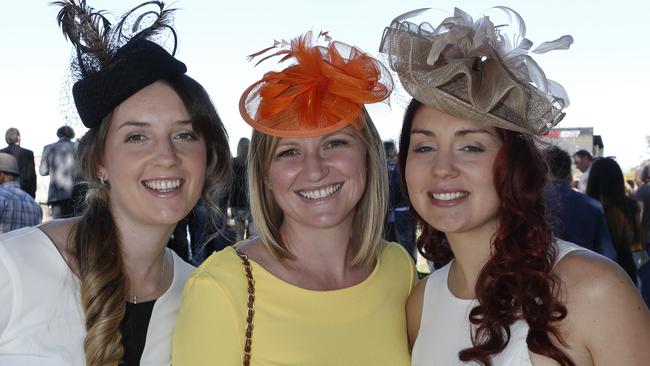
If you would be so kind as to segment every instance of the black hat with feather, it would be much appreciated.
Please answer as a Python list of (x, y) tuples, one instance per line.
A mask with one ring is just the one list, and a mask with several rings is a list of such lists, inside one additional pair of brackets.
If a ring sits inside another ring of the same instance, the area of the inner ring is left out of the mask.
[[(76, 107), (83, 124), (89, 128), (99, 127), (103, 118), (121, 103), (140, 90), (156, 81), (184, 74), (187, 70), (185, 64), (172, 57), (176, 50), (176, 34), (170, 25), (172, 9), (164, 9), (164, 3), (159, 1), (148, 1), (136, 7), (124, 15), (116, 27), (112, 28), (110, 23), (102, 11), (96, 11), (87, 5), (85, 0), (67, 0), (52, 3), (61, 7), (57, 19), (65, 37), (73, 43), (76, 49), (76, 59), (73, 64), (78, 78), (73, 87), (73, 95)], [(149, 40), (164, 30), (169, 30), (174, 38), (174, 47), (171, 54), (158, 44)], [(126, 36), (123, 31), (126, 22), (135, 11), (146, 6), (158, 6), (158, 11), (146, 11), (135, 19), (131, 27), (133, 36)], [(148, 27), (141, 29), (141, 23), (151, 16), (156, 17)]]

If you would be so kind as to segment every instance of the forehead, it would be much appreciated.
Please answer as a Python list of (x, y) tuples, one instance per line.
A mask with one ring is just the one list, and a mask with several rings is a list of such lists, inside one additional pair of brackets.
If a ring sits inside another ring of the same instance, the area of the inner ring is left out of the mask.
[(294, 145), (302, 145), (317, 144), (324, 140), (332, 137), (341, 136), (347, 136), (355, 139), (362, 140), (362, 139), (357, 130), (350, 126), (347, 126), (339, 130), (326, 134), (318, 136), (312, 137), (277, 137), (277, 145), (285, 145), (289, 144)]
[(166, 83), (161, 81), (157, 81), (140, 90), (128, 98), (114, 109), (112, 118), (113, 126), (117, 127), (124, 122), (142, 122), (151, 124), (155, 124), (161, 122), (174, 122), (188, 120), (189, 114), (184, 104), (178, 95), (171, 86)]
[(448, 133), (452, 135), (458, 131), (469, 130), (483, 130), (488, 132), (492, 135), (496, 137), (496, 129), (491, 126), (471, 120), (457, 117), (436, 109), (422, 105), (416, 112), (411, 127), (411, 133), (419, 131), (427, 131), (438, 137), (440, 137)]

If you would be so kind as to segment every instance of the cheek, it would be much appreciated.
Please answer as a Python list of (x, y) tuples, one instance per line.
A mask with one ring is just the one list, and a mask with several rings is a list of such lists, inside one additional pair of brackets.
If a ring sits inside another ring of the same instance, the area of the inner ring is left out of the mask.
[(407, 157), (407, 161), (405, 167), (405, 179), (408, 191), (410, 192), (419, 190), (418, 187), (421, 187), (424, 183), (425, 177), (426, 167), (416, 160), (410, 157)]
[[(206, 172), (208, 167), (208, 154), (207, 150), (204, 145), (196, 155), (196, 159), (192, 159), (192, 161), (195, 161), (195, 165), (196, 165), (198, 170)], [(216, 163), (217, 167), (220, 163), (216, 157), (215, 155)], [(205, 174), (202, 175), (205, 177)]]
[(288, 186), (293, 179), (297, 173), (297, 168), (293, 164), (279, 163), (272, 163), (268, 170), (267, 174), (264, 178), (265, 186), (270, 190), (278, 189), (283, 186)]

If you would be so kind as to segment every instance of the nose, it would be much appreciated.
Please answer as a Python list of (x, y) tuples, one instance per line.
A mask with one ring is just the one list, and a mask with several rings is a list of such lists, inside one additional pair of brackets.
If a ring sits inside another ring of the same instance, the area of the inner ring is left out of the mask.
[(312, 181), (318, 181), (325, 177), (328, 174), (329, 170), (326, 159), (317, 151), (313, 151), (305, 154), (304, 169), (306, 176)]
[(432, 160), (432, 166), (431, 170), (433, 175), (438, 178), (449, 178), (457, 176), (457, 171), (455, 163), (455, 157), (453, 153), (449, 151), (445, 151), (441, 149), (435, 154)]
[(156, 143), (156, 147), (154, 151), (154, 163), (159, 166), (166, 167), (171, 167), (180, 164), (180, 159), (176, 150), (176, 147), (173, 142), (169, 139), (161, 139)]

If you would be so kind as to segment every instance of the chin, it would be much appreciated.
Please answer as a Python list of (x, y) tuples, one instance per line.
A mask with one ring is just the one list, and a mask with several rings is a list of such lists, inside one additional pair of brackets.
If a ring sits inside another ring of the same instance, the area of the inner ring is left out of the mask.
[(158, 211), (158, 214), (152, 217), (152, 221), (160, 224), (167, 225), (176, 225), (180, 221), (187, 216), (191, 210), (191, 209), (186, 211), (174, 210), (162, 210)]

